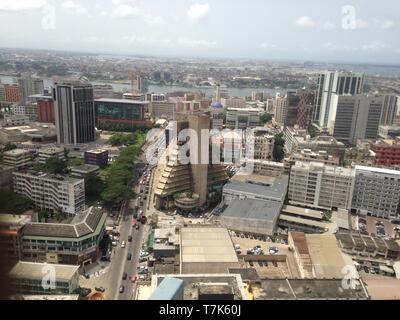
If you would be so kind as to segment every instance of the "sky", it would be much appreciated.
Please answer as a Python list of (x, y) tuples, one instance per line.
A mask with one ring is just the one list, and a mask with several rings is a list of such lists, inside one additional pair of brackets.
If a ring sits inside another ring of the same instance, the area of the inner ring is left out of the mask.
[(375, 63), (384, 64), (400, 64), (400, 0), (278, 0), (97, 0), (0, 0), (0, 47), (44, 49), (131, 55), (172, 56), (223, 58), (246, 58), (279, 60)]

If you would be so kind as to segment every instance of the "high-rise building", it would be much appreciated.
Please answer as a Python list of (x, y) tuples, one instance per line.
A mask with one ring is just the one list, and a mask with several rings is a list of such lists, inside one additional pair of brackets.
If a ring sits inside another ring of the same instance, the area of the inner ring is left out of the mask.
[(356, 174), (354, 191), (352, 203), (352, 209), (358, 213), (371, 215), (379, 217), (390, 218), (397, 218), (400, 212), (400, 171), (370, 167), (356, 166), (355, 169)]
[(19, 171), (13, 173), (13, 188), (16, 193), (21, 194), (31, 199), (38, 208), (45, 211), (56, 212), (60, 209), (64, 212), (73, 215), (85, 209), (85, 185), (83, 179), (78, 179), (56, 175), (27, 170), (28, 171)]
[(303, 91), (299, 93), (299, 99), (297, 117), (297, 123), (300, 129), (304, 129), (308, 130), (309, 126), (311, 125), (313, 113), (314, 109), (315, 93), (311, 91)]
[(288, 198), (291, 204), (326, 208), (330, 209), (335, 208), (340, 208), (349, 209), (351, 205), (354, 182), (354, 170), (335, 166), (329, 166), (322, 163), (312, 162), (308, 163), (302, 162), (296, 162), (295, 166), (291, 166)]
[(52, 97), (48, 97), (50, 98), (44, 98), (40, 99), (37, 101), (38, 119), (39, 122), (48, 123), (55, 123), (54, 101)]
[(379, 126), (384, 98), (383, 96), (355, 95), (351, 96), (337, 95), (332, 96), (333, 106), (330, 115), (328, 125), (331, 134), (338, 140), (355, 145), (358, 139), (374, 139), (378, 137)]
[(334, 94), (341, 95), (354, 95), (363, 93), (364, 79), (364, 74), (360, 73), (333, 71), (328, 71), (319, 74), (318, 79), (315, 103), (314, 116), (314, 120), (319, 121), (319, 125), (322, 127), (328, 126), (328, 120), (330, 116), (332, 104), (332, 99)]
[(21, 94), (19, 85), (15, 84), (6, 84), (5, 87), (5, 100), (9, 102), (20, 102), (21, 100)]
[(285, 121), (286, 121), (287, 109), (287, 105), (288, 101), (287, 100), (287, 96), (277, 96), (275, 99), (275, 122), (280, 125), (284, 125)]
[(5, 85), (3, 83), (2, 85), (0, 80), (0, 102), (1, 101), (6, 101), (5, 89)]
[(382, 109), (381, 117), (380, 121), (380, 125), (393, 125), (396, 117), (397, 111), (398, 97), (395, 95), (384, 95), (384, 99)]
[[(209, 145), (210, 141), (205, 141), (202, 135), (203, 130), (209, 131), (211, 123), (211, 119), (209, 114), (200, 112), (187, 115), (185, 114), (180, 114), (178, 120), (175, 124), (170, 126), (170, 130), (177, 130), (174, 134), (169, 134), (168, 139), (168, 147), (166, 151), (166, 164), (160, 163), (156, 178), (156, 185), (154, 193), (155, 197), (155, 206), (158, 208), (170, 208), (175, 206), (185, 211), (189, 211), (202, 206), (206, 203), (212, 203), (218, 201), (221, 194), (222, 186), (227, 180), (226, 172), (223, 166), (218, 163), (215, 164), (210, 161)], [(177, 141), (175, 134), (181, 133), (185, 129), (190, 129), (197, 134), (197, 138), (191, 136), (189, 142), (185, 141)]]
[(300, 96), (297, 91), (289, 91), (286, 93), (287, 101), (286, 110), (286, 114), (284, 114), (283, 123), (286, 126), (293, 126), (298, 123), (297, 122), (298, 116), (298, 111), (300, 100)]
[(56, 83), (53, 91), (53, 95), (55, 103), (55, 113), (57, 133), (57, 142), (60, 144), (76, 144), (90, 142), (95, 140), (95, 116), (93, 90), (92, 85), (79, 82), (66, 82), (62, 83)]
[(44, 90), (44, 83), (42, 79), (34, 78), (33, 78), (29, 75), (18, 79), (18, 84), (20, 88), (21, 96), (21, 102), (23, 103), (27, 103), (31, 95), (43, 94)]
[(262, 128), (256, 128), (252, 131), (254, 132), (254, 159), (267, 160), (271, 160), (273, 157), (273, 153), (275, 140), (275, 136)]

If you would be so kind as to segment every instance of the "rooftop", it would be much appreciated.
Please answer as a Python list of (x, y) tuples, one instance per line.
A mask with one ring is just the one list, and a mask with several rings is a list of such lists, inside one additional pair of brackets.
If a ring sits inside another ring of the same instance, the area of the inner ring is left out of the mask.
[(382, 168), (370, 167), (356, 165), (355, 168), (356, 172), (359, 171), (365, 171), (369, 172), (386, 174), (395, 175), (400, 175), (400, 171), (396, 170), (386, 169)]
[(29, 222), (31, 219), (31, 217), (27, 215), (23, 215), (7, 214), (0, 214), (0, 224), (3, 225), (12, 225), (10, 226), (20, 225), (24, 223)]
[(219, 227), (211, 227), (189, 227), (181, 229), (181, 249), (182, 263), (192, 262), (203, 263), (210, 263), (215, 262), (219, 263), (224, 262), (230, 262), (237, 263), (238, 259), (227, 229)]
[(94, 99), (95, 102), (101, 102), (112, 103), (129, 104), (133, 104), (148, 105), (149, 103), (148, 101), (144, 101), (127, 99), (116, 99), (104, 98), (100, 98), (98, 99)]
[(274, 200), (283, 201), (286, 195), (288, 183), (288, 175), (282, 175), (275, 178), (272, 184), (268, 185), (263, 184), (251, 183), (251, 176), (246, 176), (247, 182), (231, 180), (224, 186), (224, 191), (230, 191), (237, 192), (242, 194), (246, 194), (259, 195), (260, 199), (264, 199), (268, 198)]
[(369, 299), (369, 296), (362, 282), (356, 280), (356, 288), (344, 290), (342, 284), (342, 279), (269, 279), (267, 280), (261, 280), (261, 288), (253, 289), (254, 295), (256, 300), (275, 300), (318, 299), (327, 300), (325, 299), (364, 300)]
[(76, 215), (70, 224), (60, 223), (29, 223), (25, 225), (23, 233), (24, 233), (24, 236), (35, 237), (44, 237), (67, 238), (79, 238), (94, 233), (101, 223), (105, 223), (104, 222), (106, 218), (106, 214), (101, 211), (94, 208), (95, 207), (91, 207), (80, 214)]
[(282, 203), (277, 201), (271, 200), (243, 199), (245, 200), (237, 198), (232, 201), (223, 213), (221, 213), (221, 217), (235, 217), (245, 219), (250, 219), (267, 220), (271, 222), (275, 222), (280, 213)]
[(27, 175), (32, 177), (36, 177), (46, 179), (61, 181), (66, 181), (73, 184), (82, 182), (83, 180), (84, 179), (79, 179), (68, 176), (56, 174), (52, 174), (43, 172), (39, 172), (34, 170), (23, 170), (21, 171), (15, 172), (12, 174), (17, 175)]
[(79, 271), (79, 266), (40, 263), (28, 262), (19, 261), (13, 268), (9, 273), (9, 277), (16, 279), (22, 279), (43, 280), (43, 272), (44, 268), (49, 267), (54, 268), (57, 281), (62, 280), (68, 281)]
[(30, 151), (29, 150), (21, 149), (12, 149), (14, 150), (10, 150), (3, 153), (3, 155), (8, 156), (14, 156), (30, 154)]

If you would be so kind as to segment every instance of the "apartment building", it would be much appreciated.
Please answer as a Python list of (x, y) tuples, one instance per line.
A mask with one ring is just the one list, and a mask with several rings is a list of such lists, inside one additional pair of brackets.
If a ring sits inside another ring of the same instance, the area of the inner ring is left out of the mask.
[(355, 185), (351, 208), (357, 213), (387, 218), (396, 218), (400, 212), (400, 171), (394, 170), (371, 167), (359, 166), (355, 166)]
[(268, 130), (264, 130), (263, 128), (255, 128), (254, 131), (254, 159), (269, 160), (273, 159), (273, 154), (275, 139), (274, 135), (268, 133)]
[(298, 161), (295, 165), (291, 167), (288, 197), (290, 203), (297, 205), (310, 206), (318, 208), (325, 208), (329, 209), (336, 208), (341, 208), (348, 209), (351, 205), (354, 182), (354, 170), (335, 166), (331, 166), (321, 163), (313, 162), (307, 163)]
[(253, 174), (271, 177), (277, 177), (283, 174), (284, 172), (284, 165), (283, 163), (265, 160), (257, 159), (253, 159), (255, 160), (247, 160), (246, 162), (246, 166), (253, 167)]
[(84, 210), (85, 206), (85, 185), (83, 179), (76, 179), (59, 175), (54, 175), (30, 170), (13, 172), (13, 186), (15, 192), (28, 197), (34, 202), (36, 206), (45, 211), (56, 212), (60, 209), (65, 213), (74, 215)]
[(172, 102), (162, 101), (152, 101), (149, 107), (151, 115), (156, 118), (165, 118), (169, 120), (173, 120), (175, 116), (175, 112), (176, 104)]
[(35, 105), (15, 105), (11, 106), (11, 113), (15, 115), (19, 115), (28, 117), (31, 121), (37, 121), (38, 117), (38, 107), (35, 103)]
[(14, 150), (7, 151), (3, 153), (3, 163), (6, 165), (17, 168), (23, 167), (31, 164), (32, 162), (32, 156), (30, 151), (29, 150), (21, 149), (12, 149)]
[(400, 169), (400, 139), (388, 139), (386, 140), (377, 140), (372, 146), (372, 148), (375, 153), (375, 162), (377, 166), (382, 166), (395, 169), (393, 168)]

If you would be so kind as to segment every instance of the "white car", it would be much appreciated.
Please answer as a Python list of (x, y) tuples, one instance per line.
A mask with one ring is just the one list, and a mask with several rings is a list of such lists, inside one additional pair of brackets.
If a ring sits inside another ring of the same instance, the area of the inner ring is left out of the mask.
[(121, 248), (125, 248), (126, 244), (124, 240), (121, 244)]

